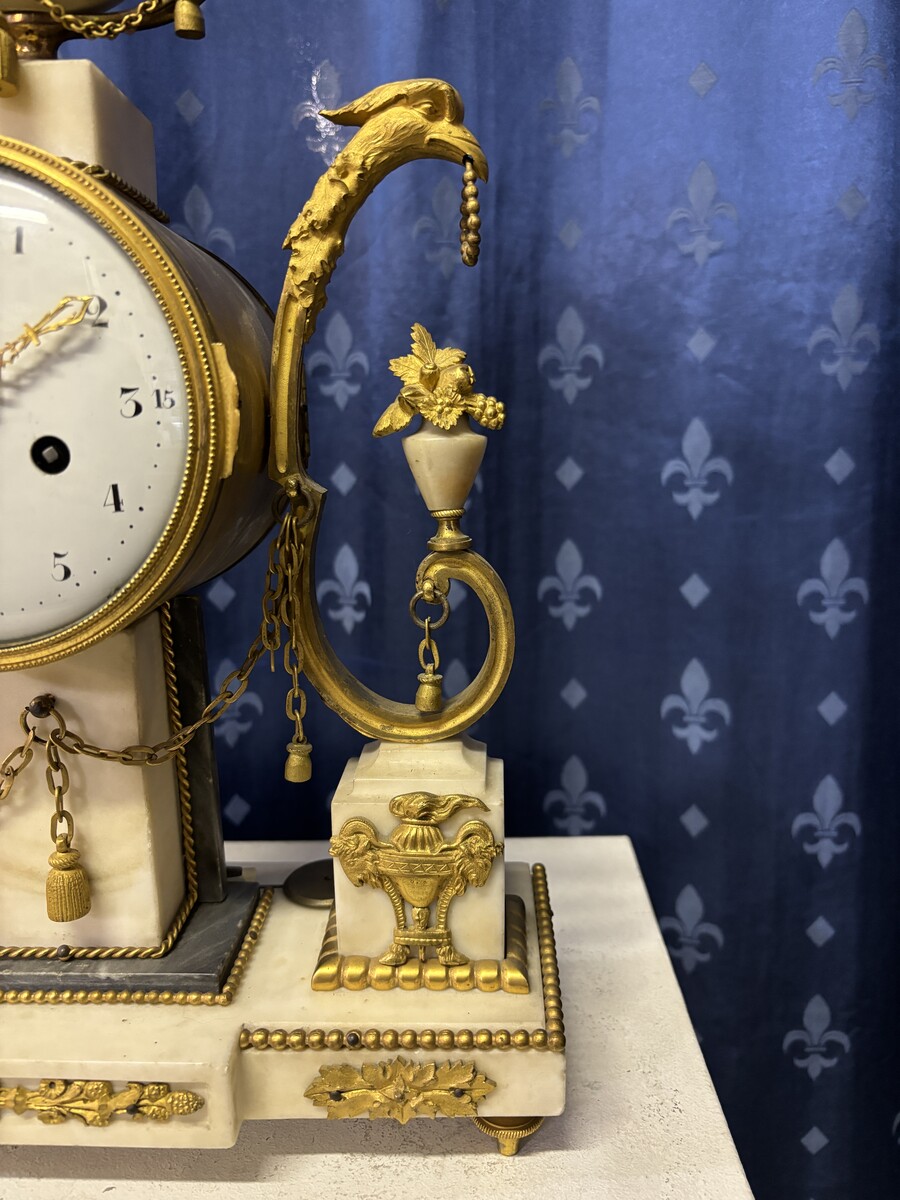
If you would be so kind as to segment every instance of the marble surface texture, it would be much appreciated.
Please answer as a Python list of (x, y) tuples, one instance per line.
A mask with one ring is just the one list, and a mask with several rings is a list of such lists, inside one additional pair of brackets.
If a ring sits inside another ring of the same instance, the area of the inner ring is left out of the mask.
[[(7, 1146), (0, 1149), (0, 1196), (22, 1200), (58, 1194), (77, 1200), (108, 1194), (119, 1200), (193, 1200), (200, 1188), (208, 1198), (275, 1199), (329, 1193), (399, 1200), (465, 1195), (568, 1197), (574, 1194), (605, 1200), (752, 1200), (652, 913), (630, 842), (624, 838), (512, 839), (509, 858), (546, 863), (557, 938), (568, 1041), (569, 1082), (566, 1113), (549, 1121), (515, 1158), (505, 1159), (466, 1121), (414, 1121), (403, 1128), (392, 1122), (262, 1121), (245, 1124), (234, 1150), (161, 1152), (154, 1150)], [(324, 843), (230, 844), (230, 861), (257, 865), (259, 883), (278, 882), (296, 862), (323, 856)]]
[[(49, 855), (53, 848), (48, 825), (54, 804), (45, 779), (46, 760), (39, 747), (31, 766), (18, 777), (0, 815), (0, 946), (150, 947), (161, 944), (186, 893), (177, 769), (172, 761), (148, 769), (130, 768), (83, 755), (65, 755), (70, 782), (66, 800), (75, 821), (75, 844), (92, 885), (91, 912), (77, 921), (57, 923), (48, 919), (45, 894)], [(68, 727), (98, 745), (117, 748), (137, 744), (155, 744), (169, 735), (169, 720), (158, 616), (153, 612), (124, 630), (64, 660), (0, 674), (0, 724), (5, 752), (16, 744), (21, 709), (34, 697), (46, 692), (58, 698), (58, 708)], [(143, 681), (139, 694), (134, 680)]]
[[(197, 904), (171, 953), (159, 959), (21, 959), (0, 959), (0, 989), (147, 989), (179, 991), (219, 991), (224, 984), (258, 902), (259, 888), (250, 882), (231, 881), (222, 902), (202, 902)], [(0, 1029), (2, 1025), (2, 1012), (0, 1008)]]
[(63, 61), (19, 61), (19, 95), (3, 100), (2, 134), (39, 146), (51, 153), (92, 164), (100, 164), (119, 175), (155, 201), (157, 192), (153, 129), (149, 121), (93, 63), (82, 59)]
[[(451, 843), (465, 823), (478, 819), (488, 825), (497, 843), (504, 843), (504, 790), (502, 761), (488, 757), (485, 744), (465, 735), (422, 746), (372, 742), (366, 744), (359, 759), (350, 759), (331, 803), (333, 833), (338, 835), (347, 819), (361, 817), (371, 821), (380, 839), (388, 842), (401, 820), (389, 811), (390, 800), (399, 795), (420, 790), (422, 778), (429, 780), (427, 790), (439, 794), (472, 794), (483, 802), (487, 809), (462, 809), (439, 825), (443, 840)], [(502, 960), (505, 950), (505, 899), (502, 856), (497, 859), (484, 885), (453, 899), (448, 917), (456, 949), (471, 959)], [(395, 924), (393, 911), (386, 892), (355, 886), (340, 867), (335, 871), (335, 896), (340, 953), (377, 958), (387, 950)]]

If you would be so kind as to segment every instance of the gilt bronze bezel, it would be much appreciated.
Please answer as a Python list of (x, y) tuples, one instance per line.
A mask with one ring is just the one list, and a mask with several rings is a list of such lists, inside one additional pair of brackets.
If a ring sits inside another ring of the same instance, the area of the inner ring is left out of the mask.
[(210, 337), (202, 315), (202, 305), (172, 255), (170, 233), (164, 243), (154, 232), (155, 221), (140, 216), (113, 191), (88, 174), (61, 159), (18, 140), (0, 137), (0, 164), (54, 190), (89, 216), (115, 241), (137, 267), (163, 313), (176, 347), (183, 375), (188, 424), (186, 459), (181, 486), (171, 514), (153, 549), (137, 572), (103, 604), (77, 621), (39, 637), (0, 645), (0, 671), (27, 668), (51, 662), (86, 648), (136, 620), (172, 594), (172, 583), (183, 571), (203, 533), (215, 501), (216, 485), (221, 474), (220, 432), (215, 401), (215, 371)]

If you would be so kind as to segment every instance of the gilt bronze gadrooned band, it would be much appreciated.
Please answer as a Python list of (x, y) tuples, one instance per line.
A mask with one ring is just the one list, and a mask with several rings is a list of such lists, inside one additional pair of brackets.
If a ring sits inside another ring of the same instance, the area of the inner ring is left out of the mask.
[(536, 1050), (562, 1053), (566, 1046), (554, 934), (545, 867), (536, 863), (532, 869), (532, 878), (542, 972), (544, 1027), (535, 1030), (407, 1029), (296, 1029), (290, 1030), (259, 1027), (240, 1031), (239, 1047), (246, 1051), (273, 1051), (404, 1050)]

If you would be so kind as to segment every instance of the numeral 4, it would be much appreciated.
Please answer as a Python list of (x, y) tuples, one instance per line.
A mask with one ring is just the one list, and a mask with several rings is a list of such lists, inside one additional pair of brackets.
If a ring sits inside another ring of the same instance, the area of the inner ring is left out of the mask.
[(117, 513), (124, 511), (124, 503), (121, 497), (118, 483), (112, 483), (109, 487), (103, 506), (111, 508)]

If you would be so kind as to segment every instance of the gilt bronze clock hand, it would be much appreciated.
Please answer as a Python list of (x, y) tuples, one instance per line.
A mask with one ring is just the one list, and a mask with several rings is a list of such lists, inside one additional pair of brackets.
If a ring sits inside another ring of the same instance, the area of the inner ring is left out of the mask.
[(0, 347), (0, 368), (4, 368), (12, 364), (29, 345), (39, 345), (42, 337), (68, 327), (79, 324), (86, 316), (91, 305), (98, 297), (91, 296), (65, 296), (48, 312), (32, 325), (26, 323), (21, 334), (15, 339)]

